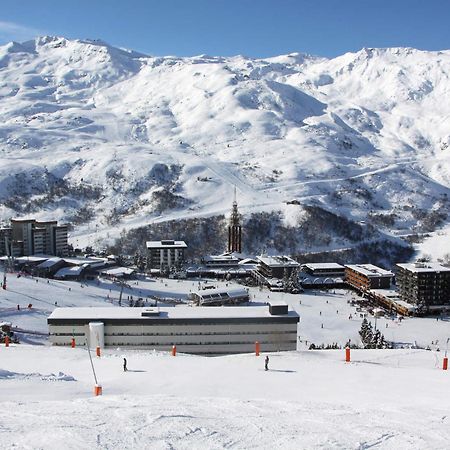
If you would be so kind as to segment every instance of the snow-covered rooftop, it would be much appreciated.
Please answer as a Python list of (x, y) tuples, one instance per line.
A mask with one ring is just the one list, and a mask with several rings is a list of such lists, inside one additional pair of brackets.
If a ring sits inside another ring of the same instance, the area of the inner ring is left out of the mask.
[(41, 269), (50, 268), (57, 264), (58, 264), (64, 261), (62, 258), (56, 257), (52, 257), (39, 264), (37, 267)]
[(372, 264), (358, 264), (356, 265), (346, 265), (344, 266), (348, 268), (364, 275), (368, 277), (393, 276), (392, 272), (381, 268)]
[(282, 255), (284, 256), (257, 256), (257, 260), (266, 265), (272, 267), (297, 267), (301, 265), (299, 263), (288, 256)]
[(125, 275), (130, 275), (136, 272), (136, 270), (132, 268), (126, 267), (115, 267), (117, 268), (105, 269), (100, 271), (100, 273), (107, 275), (114, 275), (118, 276)]
[(63, 278), (67, 276), (76, 276), (81, 274), (82, 272), (86, 267), (86, 265), (82, 266), (76, 266), (66, 267), (59, 270), (55, 273), (54, 277), (57, 278)]
[(163, 241), (148, 241), (147, 240), (146, 245), (148, 249), (153, 248), (187, 248), (187, 244), (183, 241), (165, 240), (161, 240)]
[[(221, 306), (217, 307), (213, 306), (203, 307), (175, 306), (177, 307), (159, 307), (160, 316), (151, 316), (154, 320), (155, 318), (166, 319), (191, 319), (234, 318), (249, 318), (274, 317), (270, 314), (268, 306), (243, 306), (239, 307), (231, 306)], [(49, 319), (77, 319), (96, 320), (121, 319), (144, 319), (143, 313), (150, 308), (128, 307), (72, 307), (70, 308), (56, 308), (49, 317)], [(299, 317), (295, 311), (289, 311), (287, 316), (292, 317)]]
[(450, 272), (450, 267), (446, 267), (438, 263), (400, 263), (396, 265), (402, 268), (411, 272), (419, 273), (426, 272)]
[(203, 289), (192, 293), (196, 295), (203, 298), (218, 297), (222, 296), (232, 298), (237, 297), (248, 296), (248, 291), (243, 288), (215, 288), (213, 289)]
[(334, 269), (339, 270), (343, 270), (346, 268), (340, 264), (336, 263), (306, 263), (301, 265), (312, 270), (323, 269), (333, 270)]

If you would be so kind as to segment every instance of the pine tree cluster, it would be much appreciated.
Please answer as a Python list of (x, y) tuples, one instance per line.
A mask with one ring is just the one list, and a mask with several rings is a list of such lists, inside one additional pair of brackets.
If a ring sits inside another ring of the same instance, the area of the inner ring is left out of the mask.
[(366, 318), (364, 318), (359, 332), (364, 348), (369, 349), (381, 349), (390, 348), (390, 344), (386, 341), (384, 337), (379, 330), (374, 330), (370, 321), (369, 323)]

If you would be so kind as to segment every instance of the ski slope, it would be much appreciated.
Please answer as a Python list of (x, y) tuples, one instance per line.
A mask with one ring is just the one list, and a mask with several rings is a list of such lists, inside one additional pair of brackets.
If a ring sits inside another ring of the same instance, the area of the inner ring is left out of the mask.
[[(0, 431), (2, 448), (83, 449), (101, 448), (168, 449), (276, 448), (283, 449), (446, 449), (450, 438), (448, 372), (440, 371), (435, 353), (421, 350), (404, 350), (352, 351), (352, 363), (344, 363), (342, 351), (307, 351), (270, 354), (269, 372), (263, 371), (263, 356), (246, 355), (211, 358), (116, 349), (105, 351), (101, 357), (94, 359), (96, 374), (103, 389), (102, 397), (93, 397), (94, 382), (87, 351), (80, 349), (14, 345), (8, 348), (0, 347), (0, 402), (3, 412)], [(122, 371), (122, 357), (127, 357), (129, 372)]]
[[(0, 320), (12, 322), (22, 343), (0, 347), (0, 406), (4, 412), (0, 421), (0, 438), (2, 448), (79, 449), (105, 448), (136, 449), (217, 449), (221, 448), (338, 449), (445, 449), (450, 438), (448, 407), (450, 398), (449, 373), (441, 370), (446, 340), (449, 336), (448, 317), (437, 321), (433, 318), (377, 318), (377, 325), (387, 338), (406, 348), (395, 350), (352, 350), (350, 364), (344, 362), (344, 350), (307, 350), (310, 344), (357, 342), (361, 319), (355, 308), (348, 303), (354, 294), (341, 290), (325, 293), (313, 290), (297, 295), (250, 288), (251, 301), (260, 304), (273, 299), (285, 301), (300, 314), (297, 351), (270, 354), (269, 372), (264, 371), (264, 355), (234, 355), (212, 358), (152, 351), (115, 348), (104, 349), (100, 359), (92, 355), (97, 379), (103, 390), (102, 397), (93, 397), (95, 383), (86, 349), (48, 346), (46, 318), (58, 306), (117, 306), (121, 288), (105, 279), (86, 283), (50, 280), (8, 274), (6, 290), (0, 289)], [(148, 298), (153, 295), (184, 300), (190, 291), (199, 289), (207, 280), (175, 280), (140, 277), (123, 290), (123, 305), (128, 296)], [(123, 357), (127, 358), (129, 372), (123, 373)], [(431, 347), (430, 351), (411, 348), (416, 345)], [(227, 283), (208, 280), (208, 284), (223, 285)]]

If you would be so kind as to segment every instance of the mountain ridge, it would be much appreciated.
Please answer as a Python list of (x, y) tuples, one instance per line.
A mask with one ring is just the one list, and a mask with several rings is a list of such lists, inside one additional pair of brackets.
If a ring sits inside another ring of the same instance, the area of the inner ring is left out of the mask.
[[(298, 53), (265, 58), (197, 56), (189, 57), (156, 57), (113, 47), (101, 41), (71, 40), (59, 37), (41, 37), (21, 44), (13, 43), (0, 47), (0, 219), (18, 215), (50, 216), (63, 220), (84, 217), (73, 234), (84, 244), (96, 238), (115, 238), (121, 229), (130, 229), (151, 223), (186, 217), (207, 217), (228, 212), (235, 185), (243, 215), (280, 210), (287, 225), (301, 224), (302, 204), (315, 205), (358, 222), (369, 223), (386, 235), (408, 228), (414, 233), (426, 231), (417, 211), (440, 211), (442, 218), (427, 231), (438, 229), (447, 223), (450, 180), (450, 133), (446, 124), (450, 117), (450, 106), (443, 100), (449, 95), (450, 51), (430, 52), (408, 48), (366, 49), (329, 59)], [(390, 217), (388, 226), (372, 220), (378, 215)], [(286, 203), (296, 199), (301, 206)]]

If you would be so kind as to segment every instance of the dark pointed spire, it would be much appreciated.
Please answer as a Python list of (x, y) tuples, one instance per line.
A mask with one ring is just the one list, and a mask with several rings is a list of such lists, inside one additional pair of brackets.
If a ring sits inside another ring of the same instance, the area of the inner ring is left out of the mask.
[(242, 228), (240, 222), (240, 215), (238, 211), (236, 196), (236, 185), (234, 188), (234, 194), (232, 208), (228, 230), (228, 252), (242, 252)]

